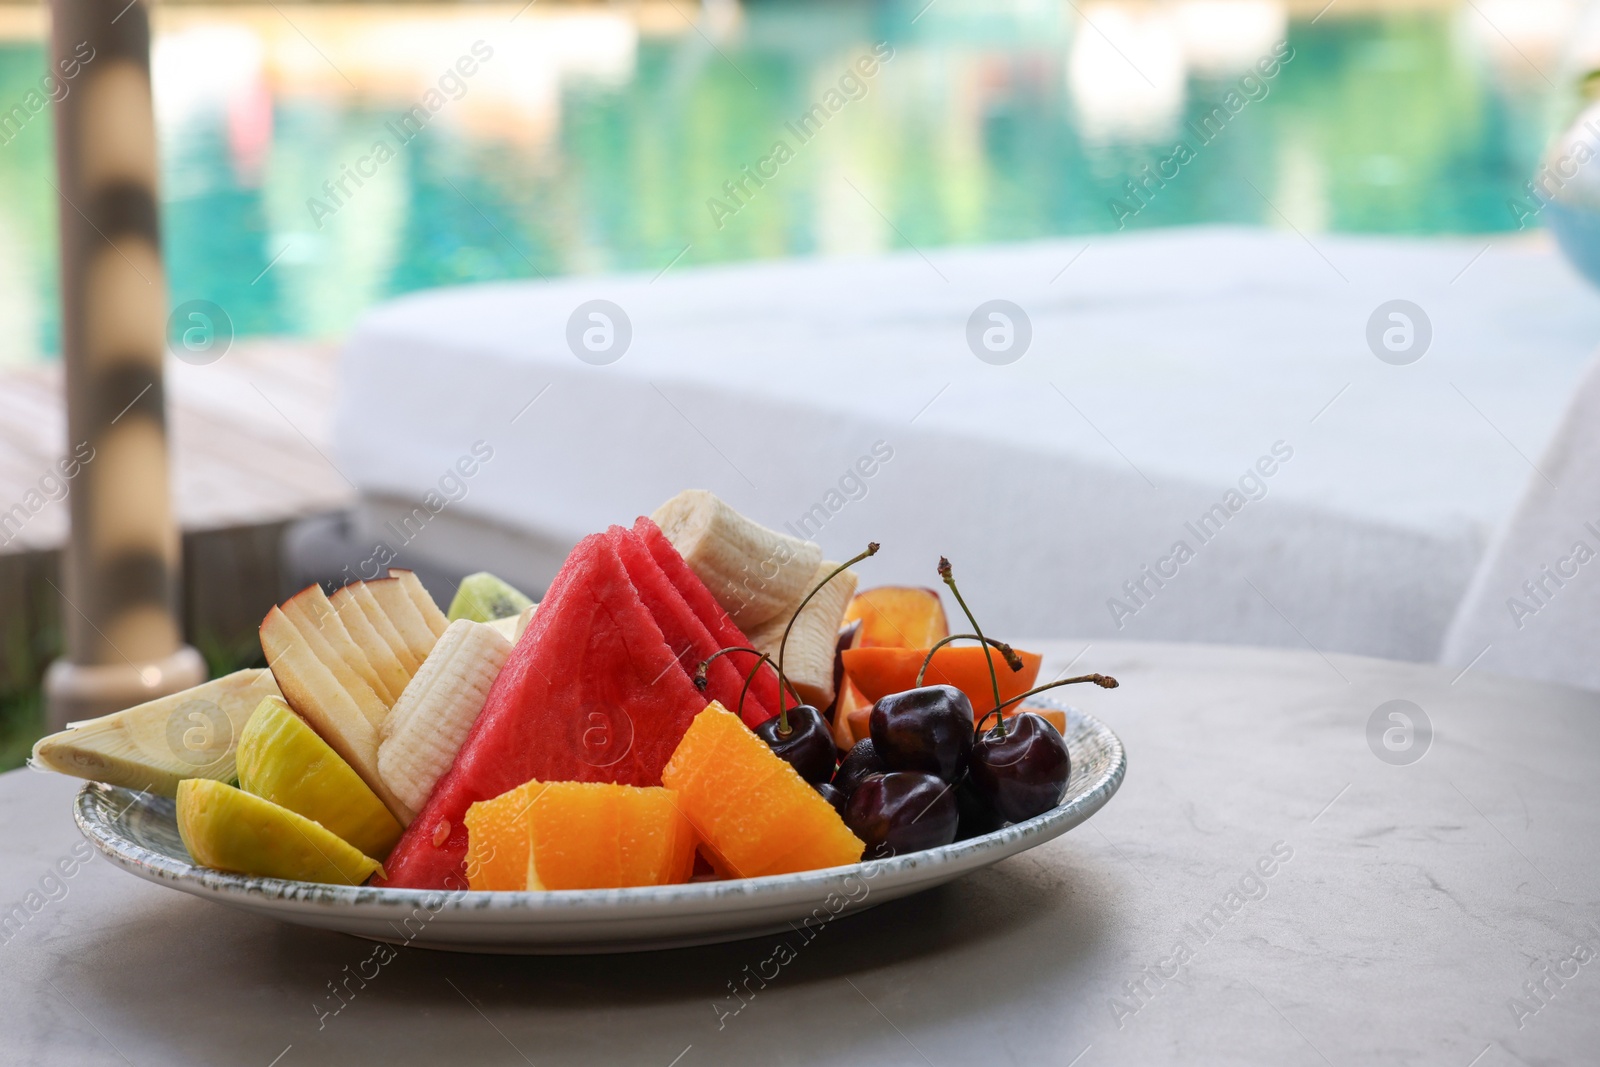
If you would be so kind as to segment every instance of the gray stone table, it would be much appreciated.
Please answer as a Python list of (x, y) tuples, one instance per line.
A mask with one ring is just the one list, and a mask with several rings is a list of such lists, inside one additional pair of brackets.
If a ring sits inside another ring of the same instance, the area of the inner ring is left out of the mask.
[[(535, 1064), (539, 1065), (878, 1064), (1439, 1064), (1449, 1067), (1593, 1063), (1600, 1054), (1600, 848), (1600, 694), (1430, 667), (1303, 652), (1188, 646), (1050, 642), (1046, 676), (1068, 665), (1116, 673), (1124, 687), (1076, 695), (1124, 738), (1131, 762), (1123, 789), (1099, 815), (1061, 839), (943, 888), (831, 925), (734, 1015), (728, 985), (773, 953), (772, 939), (655, 954), (583, 958), (480, 957), (405, 950), (332, 1016), (328, 987), (371, 955), (368, 943), (248, 916), (136, 880), (98, 857), (76, 866), (71, 782), (21, 771), (0, 777), (0, 907), (45, 902), (0, 937), (0, 1062), (69, 1065)], [(1397, 753), (1369, 740), (1369, 719), (1390, 700), (1412, 701), (1433, 726)]]

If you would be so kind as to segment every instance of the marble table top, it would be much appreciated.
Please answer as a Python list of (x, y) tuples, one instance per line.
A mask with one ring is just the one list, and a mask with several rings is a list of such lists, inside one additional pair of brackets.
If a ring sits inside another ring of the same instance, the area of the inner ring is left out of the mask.
[(833, 924), (768, 980), (748, 978), (774, 956), (775, 938), (658, 954), (579, 958), (483, 957), (404, 950), (375, 970), (370, 943), (273, 923), (144, 883), (89, 855), (70, 818), (73, 781), (20, 771), (0, 777), (0, 1063), (177, 1065), (432, 1064), (906, 1064), (1438, 1064), (1589, 1063), (1600, 1044), (1599, 809), (1588, 792), (1600, 771), (1600, 694), (1449, 669), (1303, 651), (1128, 643), (1025, 642), (1048, 653), (1045, 678), (1068, 666), (1117, 674), (1123, 687), (1074, 695), (1122, 736), (1130, 757), (1126, 783), (1104, 811), (1063, 838), (946, 887)]

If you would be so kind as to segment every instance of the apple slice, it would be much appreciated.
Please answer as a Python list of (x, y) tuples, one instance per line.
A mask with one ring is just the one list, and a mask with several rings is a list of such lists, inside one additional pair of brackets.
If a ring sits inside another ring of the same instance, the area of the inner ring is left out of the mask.
[(362, 676), (352, 660), (360, 655), (341, 628), (337, 633), (331, 626), (317, 627), (281, 608), (275, 608), (295, 629), (300, 638), (376, 730), (387, 716), (389, 708)]
[(409, 676), (413, 676), (420, 668), (422, 661), (416, 657), (396, 625), (374, 596), (368, 582), (360, 581), (348, 585), (333, 596), (335, 600), (342, 595), (347, 594), (351, 602), (357, 605), (378, 633), (386, 642)]
[[(344, 624), (352, 640), (362, 649), (390, 696), (388, 702), (392, 707), (406, 687), (414, 672), (407, 669), (387, 637), (381, 633), (346, 587), (328, 599)], [(394, 643), (399, 643), (398, 633)]]
[(355, 681), (369, 703), (376, 703), (375, 694), (347, 667), (343, 668), (345, 680), (316, 654), (295, 622), (275, 606), (260, 626), (261, 644), (276, 683), (289, 704), (357, 773), (397, 817), (406, 808), (383, 783), (377, 764), (379, 741), (378, 725), (360, 699), (347, 688), (347, 681)]
[(426, 659), (438, 638), (398, 578), (384, 578), (364, 583), (381, 609), (390, 620), (419, 664)]
[(407, 570), (391, 569), (387, 572), (389, 577), (398, 580), (436, 639), (443, 634), (449, 623), (448, 617), (438, 606), (414, 572)]
[(354, 641), (336, 609), (316, 583), (293, 596), (280, 607), (296, 625), (320, 658), (334, 657), (355, 671), (385, 707), (391, 706), (400, 694), (391, 691), (362, 648)]

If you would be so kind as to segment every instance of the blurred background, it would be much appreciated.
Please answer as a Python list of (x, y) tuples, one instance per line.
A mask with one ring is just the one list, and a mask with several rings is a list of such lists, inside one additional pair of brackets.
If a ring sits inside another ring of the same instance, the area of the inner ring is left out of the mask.
[[(353, 510), (447, 466), (454, 453), (416, 461), (410, 475), (389, 477), (332, 446), (362, 380), (337, 354), (369, 310), (403, 294), (483, 281), (582, 279), (822, 257), (856, 261), (1060, 239), (1062, 248), (1225, 225), (1385, 263), (1390, 247), (1445, 249), (1464, 274), (1491, 245), (1512, 251), (1501, 268), (1571, 316), (1547, 364), (1531, 366), (1508, 435), (1494, 429), (1528, 465), (1553, 436), (1584, 367), (1600, 310), (1545, 228), (1552, 220), (1527, 184), (1585, 106), (1600, 57), (1600, 12), (1579, 0), (921, 0), (909, 2), (685, 1), (536, 4), (163, 4), (153, 10), (152, 63), (169, 306), (220, 310), (233, 352), (205, 379), (185, 359), (168, 373), (179, 516), (184, 532), (184, 628), (214, 673), (259, 661), (254, 629), (266, 606), (301, 579), (332, 579), (361, 538), (344, 536)], [(27, 106), (47, 67), (48, 10), (0, 3), (0, 510), (22, 494), (61, 447), (59, 293), (51, 109)], [(47, 509), (0, 549), (0, 767), (18, 764), (43, 723), (39, 678), (62, 645), (57, 563), (67, 509)], [(1328, 648), (1428, 659), (1530, 470), (1508, 451), (1488, 502), (1464, 504), (1461, 532), (1405, 548), (1419, 558), (1447, 556), (1448, 577), (1417, 636), (1375, 646), (1336, 635), (1362, 627), (1346, 619), (1329, 630)], [(880, 41), (893, 49), (892, 76), (870, 77), (838, 125), (783, 166), (783, 177), (736, 207), (736, 226), (710, 202)], [(1220, 100), (1246, 87), (1248, 107), (1147, 203), (1129, 197), (1127, 181), (1196, 137)], [(1096, 559), (1098, 583), (1050, 636), (1105, 629), (1105, 596), (1153, 555), (1142, 545), (1125, 560)], [(440, 104), (402, 152), (372, 164), (373, 145), (432, 92)], [(1145, 636), (1280, 642), (1248, 627), (1174, 625)], [(1269, 436), (1217, 459), (1216, 472), (1245, 468), (1273, 442)], [(1337, 373), (1307, 392), (1308, 414), (1339, 386)], [(1290, 60), (1264, 79), (1257, 64), (1286, 46)], [(823, 482), (774, 507), (802, 513)], [(470, 77), (449, 74), (469, 51), (481, 60)], [(1105, 460), (1145, 464), (1137, 444)], [(1092, 447), (1128, 439), (1095, 426)], [(1036, 615), (1000, 616), (1038, 633)]]
[[(1292, 76), (1276, 80), (1248, 123), (1220, 138), (1173, 188), (1124, 224), (1134, 229), (1213, 222), (1282, 226), (1269, 205), (1240, 193), (1239, 173), (1270, 181), (1272, 200), (1306, 230), (1390, 234), (1476, 234), (1517, 230), (1507, 199), (1520, 195), (1552, 133), (1572, 117), (1576, 78), (1593, 58), (1575, 48), (1585, 7), (1574, 0), (1315, 0), (1184, 0), (1137, 3), (1031, 0), (910, 2), (553, 4), (479, 4), (166, 4), (156, 9), (153, 65), (162, 165), (163, 227), (173, 305), (198, 297), (226, 306), (238, 334), (337, 339), (376, 300), (445, 283), (660, 268), (691, 243), (693, 263), (1005, 241), (1118, 230), (1107, 204), (1130, 174), (1167, 154), (1175, 138), (1281, 39), (1293, 44)], [(49, 116), (45, 113), (0, 147), (0, 366), (49, 361), (58, 347)], [(857, 53), (891, 39), (896, 77), (873, 84), (848, 131), (789, 168), (783, 183), (719, 231), (705, 205), (707, 193), (770, 149), (773, 132), (805, 110)], [(426, 92), (472, 40), (491, 41), (496, 55), (410, 150), (380, 170), (347, 209), (312, 225), (307, 195), (370, 148), (374, 132)], [(36, 5), (0, 6), (0, 102), (19, 101), (44, 73), (46, 12)], [(845, 160), (854, 176), (893, 221), (867, 211), (841, 178)]]

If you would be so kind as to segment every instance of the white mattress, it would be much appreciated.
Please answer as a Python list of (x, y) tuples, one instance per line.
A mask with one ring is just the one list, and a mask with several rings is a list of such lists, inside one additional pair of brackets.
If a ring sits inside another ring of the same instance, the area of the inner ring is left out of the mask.
[[(1431, 659), (1491, 530), (1509, 510), (1557, 421), (1600, 328), (1600, 302), (1542, 240), (1396, 240), (1207, 228), (849, 260), (784, 261), (630, 276), (477, 286), (416, 294), (377, 308), (353, 332), (342, 358), (335, 461), (381, 519), (423, 496), (479, 440), (494, 452), (407, 548), (463, 571), (491, 562), (530, 586), (547, 582), (565, 549), (587, 532), (632, 519), (687, 485), (707, 488), (775, 527), (837, 504), (815, 536), (834, 559), (877, 539), (885, 550), (862, 568), (862, 582), (936, 585), (936, 557), (949, 554), (985, 626), (1008, 633), (1247, 642)], [(967, 349), (966, 322), (975, 306), (994, 297), (1015, 301), (1032, 319), (1032, 347), (1013, 365), (989, 366)], [(1372, 309), (1395, 297), (1421, 304), (1434, 326), (1427, 356), (1408, 367), (1378, 361), (1364, 339)], [(632, 322), (632, 344), (615, 364), (588, 365), (566, 347), (567, 320), (578, 304), (598, 297), (620, 304)], [(1209, 541), (1187, 528), (1275, 447), (1293, 452)], [(827, 495), (874, 446), (885, 453), (854, 498)], [(1194, 558), (1161, 564), (1181, 539)], [(1176, 572), (1158, 588), (1144, 566)], [(396, 537), (372, 520), (369, 537)], [(1139, 600), (1123, 584), (1143, 579)]]

